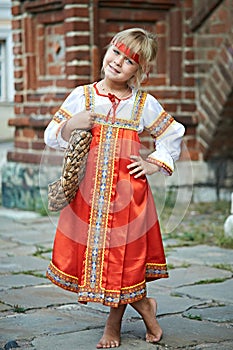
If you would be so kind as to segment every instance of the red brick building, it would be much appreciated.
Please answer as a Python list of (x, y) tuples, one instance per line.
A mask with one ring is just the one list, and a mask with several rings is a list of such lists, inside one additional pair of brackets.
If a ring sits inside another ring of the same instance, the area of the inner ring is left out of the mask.
[[(44, 148), (43, 135), (44, 129), (52, 116), (69, 92), (78, 85), (94, 81), (100, 79), (100, 66), (105, 46), (117, 31), (130, 27), (139, 26), (157, 33), (159, 46), (157, 63), (152, 72), (145, 88), (156, 97), (160, 102), (175, 118), (186, 126), (185, 148), (182, 154), (182, 160), (187, 161), (191, 156), (195, 185), (211, 186), (220, 198), (228, 195), (232, 189), (233, 175), (232, 163), (233, 153), (233, 64), (233, 4), (232, 0), (134, 0), (130, 1), (122, 0), (111, 1), (105, 0), (12, 0), (13, 24), (15, 95), (15, 118), (9, 120), (9, 125), (15, 128), (14, 149), (8, 153), (7, 171), (17, 173), (19, 167), (30, 175), (31, 182), (30, 189), (25, 182), (25, 191), (30, 190), (31, 197), (37, 198), (31, 187), (38, 188), (38, 170)], [(3, 204), (7, 206), (19, 206), (28, 209), (28, 204), (22, 199), (20, 204), (10, 199), (14, 186), (9, 187), (8, 178), (3, 179)], [(149, 138), (144, 134), (144, 142), (148, 147)], [(40, 206), (32, 201), (32, 207)]]

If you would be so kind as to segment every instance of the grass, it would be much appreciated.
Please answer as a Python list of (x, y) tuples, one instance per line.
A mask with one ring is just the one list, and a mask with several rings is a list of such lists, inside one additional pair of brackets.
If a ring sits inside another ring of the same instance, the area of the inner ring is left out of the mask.
[(195, 285), (205, 284), (220, 283), (221, 283), (227, 280), (227, 278), (216, 278), (212, 279), (202, 280), (195, 282)]
[(27, 270), (29, 271), (24, 271), (12, 272), (12, 275), (18, 275), (20, 274), (32, 276), (46, 279), (46, 276), (43, 274), (37, 271), (31, 270)]
[(229, 210), (230, 206), (229, 202), (221, 201), (222, 202), (204, 203), (191, 203), (188, 208), (182, 220), (183, 213), (179, 213), (179, 207), (175, 215), (180, 215), (181, 219), (179, 225), (171, 232), (166, 232), (166, 224), (171, 217), (172, 211), (173, 209), (170, 203), (166, 205), (160, 215), (160, 221), (164, 239), (177, 239), (177, 245), (196, 245), (200, 244), (215, 245), (221, 247), (233, 249), (233, 238), (225, 237), (224, 232), (224, 223), (229, 214)]
[(233, 266), (226, 264), (215, 264), (211, 266), (219, 269), (228, 271), (233, 272)]
[(26, 309), (25, 308), (20, 306), (17, 304), (18, 305), (14, 305), (13, 310), (14, 312), (19, 313), (25, 313), (26, 311)]
[(37, 245), (39, 246), (35, 247), (37, 248), (36, 252), (33, 255), (33, 256), (42, 258), (47, 260), (44, 256), (43, 258), (43, 254), (50, 253), (52, 252), (52, 248), (46, 248), (42, 246)]
[(196, 315), (188, 314), (186, 317), (190, 319), (195, 320), (202, 321), (202, 319), (201, 315)]

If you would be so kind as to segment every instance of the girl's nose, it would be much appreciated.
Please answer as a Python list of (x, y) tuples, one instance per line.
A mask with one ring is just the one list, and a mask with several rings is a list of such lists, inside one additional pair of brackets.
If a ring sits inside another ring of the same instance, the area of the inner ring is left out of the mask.
[(116, 57), (114, 61), (115, 61), (115, 62), (118, 66), (122, 66), (123, 60), (124, 59), (123, 55), (120, 55)]

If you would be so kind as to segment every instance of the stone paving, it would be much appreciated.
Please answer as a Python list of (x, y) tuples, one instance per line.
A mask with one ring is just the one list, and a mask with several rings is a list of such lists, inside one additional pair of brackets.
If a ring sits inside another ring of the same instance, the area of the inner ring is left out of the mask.
[[(51, 284), (45, 277), (45, 272), (50, 258), (53, 239), (57, 220), (57, 216), (43, 217), (36, 213), (0, 208), (0, 349), (10, 349), (18, 345), (22, 349), (46, 350), (50, 349), (89, 350), (95, 349), (96, 344), (101, 336), (108, 312), (108, 308), (98, 304), (91, 303), (86, 306), (77, 303), (75, 294), (63, 290)], [(145, 329), (142, 320), (132, 308), (128, 307), (123, 321), (122, 332), (122, 341), (120, 349), (124, 350), (139, 349), (137, 350), (188, 349), (228, 350), (233, 349), (233, 282), (232, 275), (233, 267), (232, 250), (224, 249), (202, 245), (190, 247), (177, 247), (175, 241), (164, 240), (168, 263), (171, 267), (169, 279), (148, 283), (148, 295), (156, 297), (158, 304), (158, 319), (163, 329), (164, 333), (162, 340), (156, 345), (148, 344), (144, 341)]]

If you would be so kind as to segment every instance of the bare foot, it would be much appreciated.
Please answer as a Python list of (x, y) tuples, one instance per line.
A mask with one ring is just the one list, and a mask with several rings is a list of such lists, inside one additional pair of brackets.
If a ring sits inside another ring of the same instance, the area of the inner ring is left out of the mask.
[(152, 343), (156, 343), (160, 341), (162, 337), (162, 330), (156, 318), (157, 304), (155, 300), (156, 299), (145, 297), (139, 301), (132, 304), (131, 304), (139, 313), (142, 317), (145, 324), (147, 330), (146, 337), (146, 342)]
[(157, 306), (156, 300), (152, 298), (148, 298), (148, 302), (150, 303), (152, 312), (150, 323), (151, 324), (146, 324), (147, 330), (146, 337), (146, 341), (150, 343), (155, 343), (160, 341), (162, 337), (162, 330), (156, 318)]
[(119, 347), (120, 345), (120, 327), (119, 325), (115, 325), (115, 326), (111, 324), (107, 321), (104, 331), (104, 333), (102, 337), (96, 346), (97, 349), (106, 348), (110, 348)]
[(97, 349), (106, 348), (112, 348), (119, 347), (120, 345), (120, 334), (122, 317), (123, 317), (126, 307), (126, 305), (121, 305), (117, 308), (111, 308), (110, 311), (105, 327), (104, 332), (102, 337), (96, 346)]

